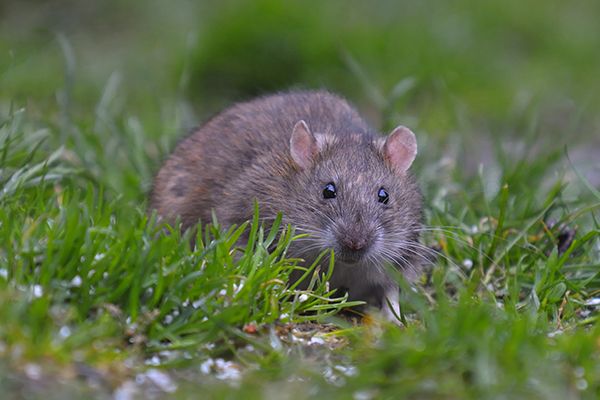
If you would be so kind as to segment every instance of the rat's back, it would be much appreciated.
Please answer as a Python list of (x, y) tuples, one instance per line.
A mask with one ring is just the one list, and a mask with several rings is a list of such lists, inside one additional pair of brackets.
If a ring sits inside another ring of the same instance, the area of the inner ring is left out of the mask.
[[(355, 110), (343, 99), (325, 91), (297, 91), (267, 96), (236, 104), (220, 113), (179, 143), (159, 172), (154, 182), (150, 207), (157, 210), (159, 215), (171, 222), (180, 216), (184, 228), (191, 226), (199, 220), (210, 221), (211, 211), (219, 202), (232, 195), (231, 191), (237, 187), (236, 182), (240, 177), (249, 175), (255, 179), (285, 179), (286, 175), (292, 173), (294, 168), (289, 152), (290, 137), (294, 126), (299, 120), (304, 120), (313, 131), (330, 135), (357, 134), (367, 134), (369, 128)], [(250, 205), (253, 199), (244, 199)]]

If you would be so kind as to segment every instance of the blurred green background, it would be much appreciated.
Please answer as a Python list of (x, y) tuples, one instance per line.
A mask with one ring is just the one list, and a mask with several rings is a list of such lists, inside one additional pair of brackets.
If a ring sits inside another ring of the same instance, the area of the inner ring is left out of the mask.
[[(79, 125), (91, 116), (90, 131), (104, 115), (132, 118), (135, 126), (144, 127), (135, 144), (143, 144), (148, 162), (136, 172), (141, 176), (133, 195), (146, 191), (155, 165), (189, 129), (232, 102), (267, 92), (292, 88), (327, 88), (348, 97), (375, 127), (385, 130), (400, 122), (411, 126), (430, 153), (447, 154), (458, 136), (473, 149), (463, 153), (467, 167), (488, 161), (494, 150), (483, 138), (507, 137), (518, 140), (534, 131), (539, 143), (555, 146), (586, 144), (573, 158), (590, 161), (599, 137), (600, 1), (565, 2), (553, 0), (487, 2), (401, 1), (362, 2), (358, 1), (180, 1), (33, 1), (3, 0), (0, 5), (0, 108), (5, 114), (12, 107), (26, 107), (30, 116), (53, 120), (59, 133), (57, 144), (77, 140), (69, 131), (68, 121), (76, 120)], [(126, 190), (123, 182), (112, 184), (119, 190)], [(115, 144), (116, 157), (122, 150)], [(432, 161), (423, 156), (420, 163)]]
[[(132, 335), (128, 316), (147, 309), (138, 299), (141, 287), (156, 288), (153, 302), (164, 294), (165, 304), (198, 295), (195, 288), (180, 290), (177, 266), (196, 260), (172, 245), (172, 237), (154, 238), (145, 225), (145, 202), (153, 176), (178, 139), (226, 105), (264, 93), (293, 88), (327, 88), (349, 98), (374, 127), (385, 132), (401, 122), (416, 132), (420, 151), (414, 167), (426, 200), (426, 223), (442, 234), (424, 243), (445, 245), (432, 284), (447, 293), (431, 311), (409, 304), (422, 314), (404, 330), (388, 330), (383, 342), (364, 334), (365, 345), (342, 349), (362, 372), (347, 381), (356, 398), (367, 398), (372, 384), (387, 387), (387, 393), (430, 393), (433, 381), (448, 398), (461, 398), (461, 393), (488, 394), (541, 392), (540, 398), (578, 398), (574, 383), (588, 378), (591, 396), (598, 393), (598, 350), (597, 307), (598, 287), (598, 194), (576, 171), (600, 188), (600, 1), (506, 0), (501, 2), (449, 1), (164, 1), (0, 0), (0, 150), (0, 178), (4, 184), (0, 243), (14, 242), (2, 257), (21, 260), (9, 268), (0, 267), (0, 284), (9, 276), (0, 304), (1, 326), (19, 350), (13, 351), (0, 339), (0, 353), (18, 365), (20, 354), (41, 354), (57, 369), (69, 371), (48, 352), (65, 321), (72, 321), (73, 340), (54, 350), (64, 364), (87, 358), (96, 367), (105, 353), (120, 360), (135, 354), (152, 354), (152, 344), (129, 346), (122, 337)], [(311, 395), (309, 382), (288, 379), (301, 364), (286, 346), (260, 362), (265, 373), (252, 392), (240, 389), (246, 397), (265, 398), (265, 393)], [(577, 235), (572, 255), (559, 257), (553, 250), (563, 234), (562, 221)], [(91, 306), (108, 302), (124, 309), (121, 322), (106, 324), (109, 313), (87, 316)], [(73, 277), (89, 276), (88, 270), (97, 271), (98, 292), (73, 289)], [(139, 329), (161, 338), (171, 323), (148, 319)], [(185, 314), (173, 329), (203, 335), (203, 326)], [(68, 398), (66, 394), (22, 380), (21, 387), (37, 389), (47, 398)], [(149, 363), (130, 364), (128, 373), (117, 367), (110, 375), (124, 381)], [(15, 367), (0, 365), (0, 389), (10, 384)], [(22, 284), (43, 285), (44, 296), (32, 301)], [(72, 298), (73, 316), (66, 317), (51, 310)], [(191, 394), (208, 389), (193, 367)], [(306, 364), (316, 377), (322, 369), (309, 350)], [(283, 379), (260, 393), (264, 375)], [(321, 394), (340, 389), (323, 379)], [(243, 326), (226, 331), (238, 342)], [(167, 265), (170, 283), (163, 285), (160, 272)], [(215, 386), (211, 392), (229, 393), (230, 386)], [(100, 293), (118, 280), (118, 290)], [(484, 283), (493, 270), (500, 278)], [(68, 388), (76, 399), (80, 386)], [(547, 216), (559, 221), (553, 229)]]

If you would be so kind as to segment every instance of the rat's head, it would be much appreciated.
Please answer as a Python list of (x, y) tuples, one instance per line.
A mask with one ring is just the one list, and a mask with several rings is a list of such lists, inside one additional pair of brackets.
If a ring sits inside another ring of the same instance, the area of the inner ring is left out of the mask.
[(329, 248), (334, 250), (337, 261), (343, 264), (381, 264), (385, 262), (406, 265), (415, 253), (421, 221), (422, 205), (419, 189), (408, 171), (417, 153), (416, 137), (408, 128), (400, 126), (384, 139), (364, 134), (331, 135), (311, 132), (305, 121), (300, 121), (295, 125), (290, 142), (290, 153), (298, 171), (295, 182), (290, 182), (290, 190), (296, 192), (293, 196), (296, 200), (287, 207), (287, 215), (300, 233), (306, 233), (310, 236), (297, 245), (306, 256), (317, 254)]

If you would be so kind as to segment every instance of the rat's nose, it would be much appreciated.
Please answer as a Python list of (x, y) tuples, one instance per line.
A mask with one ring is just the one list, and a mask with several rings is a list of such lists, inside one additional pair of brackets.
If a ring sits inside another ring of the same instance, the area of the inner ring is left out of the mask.
[(342, 261), (348, 263), (356, 263), (362, 259), (368, 251), (370, 244), (369, 236), (363, 232), (356, 232), (353, 234), (349, 232), (338, 237), (339, 249), (340, 251), (335, 254)]
[(349, 226), (340, 226), (338, 231), (336, 232), (337, 250), (336, 256), (340, 260), (349, 263), (355, 263), (363, 259), (368, 252), (373, 240), (373, 233), (369, 228), (362, 224), (352, 224)]
[(340, 244), (346, 248), (351, 251), (360, 251), (367, 247), (368, 241), (365, 236), (346, 235), (340, 238)]

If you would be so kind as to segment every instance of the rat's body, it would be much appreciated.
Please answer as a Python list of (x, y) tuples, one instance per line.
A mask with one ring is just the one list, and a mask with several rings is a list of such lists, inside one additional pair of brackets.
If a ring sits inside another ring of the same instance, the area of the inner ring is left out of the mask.
[(373, 133), (354, 109), (343, 99), (323, 91), (278, 94), (235, 105), (213, 118), (180, 143), (156, 176), (150, 206), (169, 222), (180, 216), (183, 230), (199, 222), (210, 221), (213, 208), (219, 222), (226, 226), (243, 222), (252, 218), (254, 199), (259, 202), (261, 219), (273, 219), (281, 210), (285, 222), (293, 225), (298, 233), (308, 233), (309, 237), (293, 242), (289, 252), (291, 256), (303, 258), (310, 264), (325, 249), (332, 248), (335, 253), (335, 269), (330, 283), (332, 287), (348, 290), (350, 299), (363, 300), (384, 310), (390, 318), (392, 314), (386, 304), (386, 299), (397, 309), (398, 286), (386, 271), (386, 264), (392, 264), (410, 277), (418, 267), (418, 240), (422, 216), (422, 203), (419, 189), (407, 171), (416, 155), (416, 144), (413, 133), (399, 126), (387, 139)]

